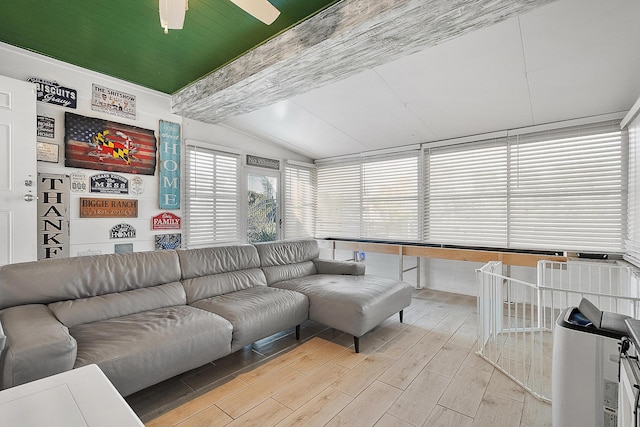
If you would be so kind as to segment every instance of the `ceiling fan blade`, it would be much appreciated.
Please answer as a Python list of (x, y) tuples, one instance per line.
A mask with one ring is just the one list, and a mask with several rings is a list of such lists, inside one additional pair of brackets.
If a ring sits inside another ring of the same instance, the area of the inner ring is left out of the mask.
[(161, 26), (166, 29), (182, 29), (184, 24), (185, 14), (187, 8), (187, 4), (185, 0), (159, 0), (159, 11)]
[(266, 0), (230, 0), (239, 7), (252, 16), (268, 25), (274, 22), (276, 18), (280, 15), (280, 11)]

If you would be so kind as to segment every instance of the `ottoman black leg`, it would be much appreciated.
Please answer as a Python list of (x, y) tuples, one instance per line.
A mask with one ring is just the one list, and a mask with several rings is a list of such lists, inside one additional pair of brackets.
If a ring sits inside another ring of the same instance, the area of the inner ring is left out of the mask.
[(296, 324), (295, 331), (296, 340), (300, 340), (300, 336), (301, 326)]
[(359, 353), (359, 337), (354, 336), (354, 341), (355, 353)]
[(399, 313), (400, 323), (403, 323), (403, 311), (402, 309)]

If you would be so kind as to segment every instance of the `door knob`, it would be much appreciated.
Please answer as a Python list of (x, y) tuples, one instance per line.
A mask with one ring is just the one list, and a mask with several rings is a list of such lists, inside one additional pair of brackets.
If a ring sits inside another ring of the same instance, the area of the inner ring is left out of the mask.
[(26, 202), (33, 202), (31, 201), (35, 200), (35, 196), (31, 194), (25, 194), (23, 198)]

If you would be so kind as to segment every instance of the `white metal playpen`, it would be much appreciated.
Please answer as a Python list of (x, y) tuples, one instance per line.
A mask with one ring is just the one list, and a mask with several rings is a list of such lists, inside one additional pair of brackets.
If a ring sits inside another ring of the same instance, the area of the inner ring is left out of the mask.
[(616, 262), (578, 260), (566, 262), (539, 261), (537, 269), (537, 283), (533, 284), (504, 275), (502, 262), (490, 262), (478, 270), (478, 309), (479, 327), (478, 354), (521, 385), (535, 396), (545, 401), (551, 401), (551, 363), (554, 327), (556, 319), (564, 308), (577, 306), (583, 297), (588, 299), (602, 310), (629, 315), (637, 318), (640, 313), (640, 296), (638, 290), (638, 278), (633, 268)]

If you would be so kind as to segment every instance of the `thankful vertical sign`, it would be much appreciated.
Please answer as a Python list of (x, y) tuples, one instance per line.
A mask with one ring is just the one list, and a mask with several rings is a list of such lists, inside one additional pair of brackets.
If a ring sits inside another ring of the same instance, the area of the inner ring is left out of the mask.
[(160, 170), (159, 175), (160, 179), (159, 192), (159, 205), (161, 209), (180, 209), (180, 128), (179, 124), (160, 120), (160, 145), (159, 149), (160, 161)]
[(38, 259), (69, 257), (69, 194), (70, 188), (69, 177), (64, 175), (38, 173)]

